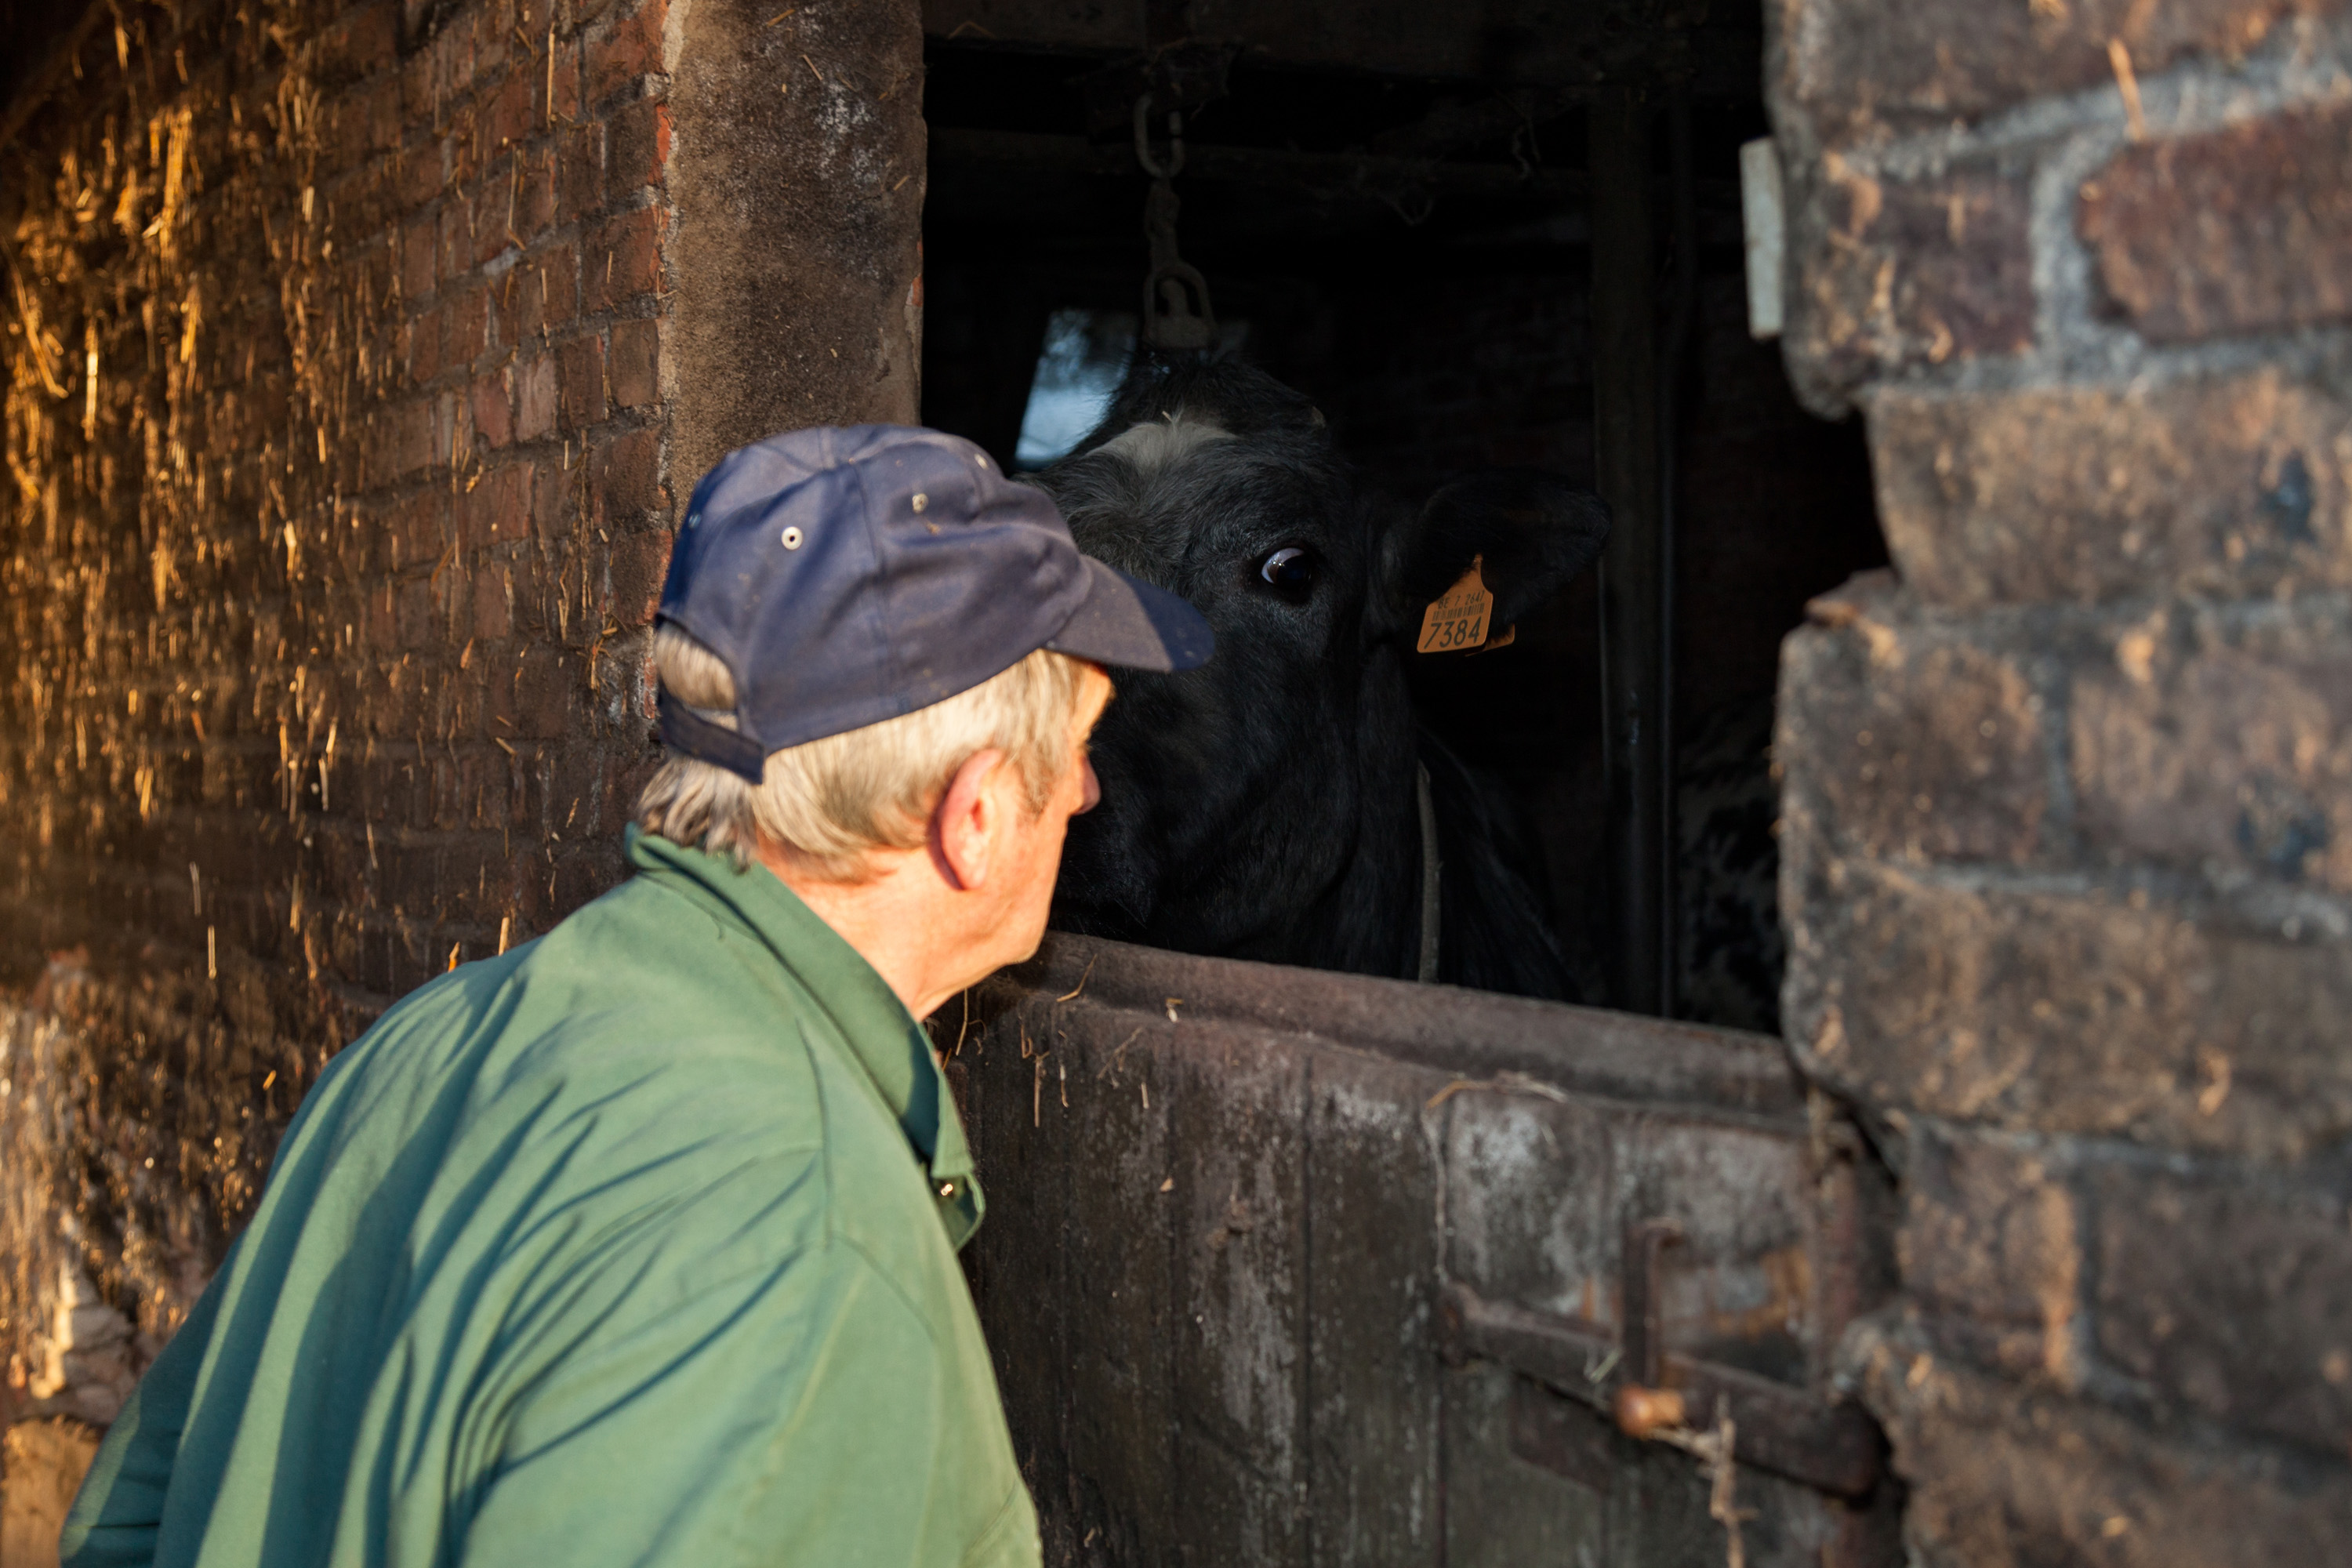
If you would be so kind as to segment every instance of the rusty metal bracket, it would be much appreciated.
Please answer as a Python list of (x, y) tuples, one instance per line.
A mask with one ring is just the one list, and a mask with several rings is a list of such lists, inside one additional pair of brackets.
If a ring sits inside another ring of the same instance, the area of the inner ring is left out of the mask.
[(1663, 1381), (1663, 1297), (1659, 1271), (1664, 1251), (1682, 1239), (1682, 1226), (1671, 1220), (1654, 1218), (1626, 1223), (1623, 1237), (1621, 1279), (1623, 1296), (1622, 1366), (1630, 1383), (1647, 1387), (1659, 1387)]
[(1454, 1366), (1476, 1358), (1509, 1367), (1614, 1417), (1621, 1391), (1671, 1392), (1691, 1411), (1727, 1413), (1739, 1430), (1738, 1460), (1834, 1495), (1857, 1498), (1870, 1491), (1883, 1467), (1884, 1439), (1868, 1415), (1850, 1402), (1825, 1403), (1802, 1391), (1727, 1367), (1661, 1352), (1655, 1383), (1643, 1383), (1630, 1375), (1631, 1351), (1603, 1375), (1593, 1373), (1622, 1348), (1618, 1338), (1601, 1323), (1487, 1301), (1467, 1287), (1455, 1282), (1445, 1287), (1438, 1303), (1439, 1354)]

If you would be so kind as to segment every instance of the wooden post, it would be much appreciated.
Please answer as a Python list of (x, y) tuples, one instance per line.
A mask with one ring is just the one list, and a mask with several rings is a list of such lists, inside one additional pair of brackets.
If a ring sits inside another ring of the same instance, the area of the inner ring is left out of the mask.
[(1657, 1014), (1666, 1007), (1670, 945), (1666, 939), (1670, 759), (1666, 756), (1665, 621), (1670, 570), (1661, 513), (1660, 388), (1651, 184), (1650, 110), (1639, 88), (1614, 85), (1600, 91), (1591, 106), (1592, 280), (1596, 469), (1600, 492), (1612, 510), (1613, 524), (1601, 574), (1606, 825), (1618, 921), (1610, 970), (1612, 1004), (1631, 1011)]

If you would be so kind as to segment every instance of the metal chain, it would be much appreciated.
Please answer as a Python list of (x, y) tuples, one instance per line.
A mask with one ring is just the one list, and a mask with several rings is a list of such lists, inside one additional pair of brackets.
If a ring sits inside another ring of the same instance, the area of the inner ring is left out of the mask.
[(1134, 110), (1134, 141), (1139, 165), (1154, 180), (1145, 202), (1144, 226), (1150, 250), (1150, 268), (1144, 286), (1140, 336), (1148, 345), (1161, 350), (1206, 353), (1216, 345), (1217, 331), (1205, 277), (1181, 258), (1176, 235), (1181, 205), (1171, 183), (1185, 163), (1181, 111), (1171, 111), (1168, 118), (1170, 152), (1164, 163), (1153, 153), (1148, 123), (1152, 96), (1148, 91), (1137, 99)]

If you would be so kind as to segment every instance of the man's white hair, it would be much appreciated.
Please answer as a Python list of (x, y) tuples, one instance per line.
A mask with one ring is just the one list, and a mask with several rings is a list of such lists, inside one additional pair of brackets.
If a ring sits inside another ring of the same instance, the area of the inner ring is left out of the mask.
[[(872, 851), (920, 847), (930, 810), (958, 768), (982, 750), (1001, 749), (1017, 771), (1030, 812), (1040, 812), (1068, 762), (1069, 730), (1079, 688), (1079, 660), (1040, 648), (980, 685), (909, 714), (769, 753), (759, 785), (719, 765), (670, 752), (637, 799), (635, 818), (641, 830), (750, 865), (761, 833), (796, 852), (827, 879), (854, 882), (865, 875)], [(656, 629), (653, 654), (659, 678), (673, 697), (724, 728), (735, 729), (736, 684), (723, 662), (703, 644), (666, 623)]]

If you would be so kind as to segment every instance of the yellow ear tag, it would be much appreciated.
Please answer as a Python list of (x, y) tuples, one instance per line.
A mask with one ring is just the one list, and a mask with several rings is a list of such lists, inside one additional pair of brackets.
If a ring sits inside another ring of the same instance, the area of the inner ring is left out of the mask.
[(1495, 599), (1483, 582), (1483, 556), (1478, 556), (1461, 578), (1426, 609), (1416, 649), (1423, 654), (1473, 650), (1485, 644)]

